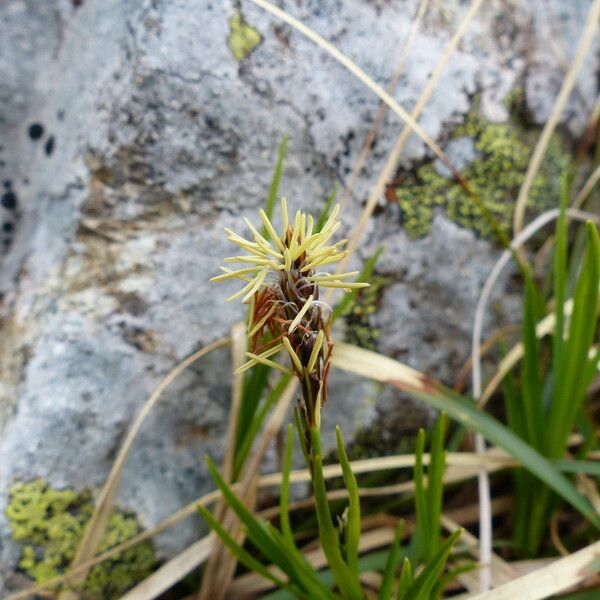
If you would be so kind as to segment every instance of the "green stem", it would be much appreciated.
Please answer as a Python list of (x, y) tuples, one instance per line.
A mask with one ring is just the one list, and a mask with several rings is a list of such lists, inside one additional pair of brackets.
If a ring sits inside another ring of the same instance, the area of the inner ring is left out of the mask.
[(319, 529), (319, 536), (322, 548), (343, 598), (350, 600), (363, 600), (364, 596), (358, 581), (358, 573), (352, 573), (342, 556), (338, 531), (333, 524), (328, 501), (323, 473), (320, 429), (312, 426), (309, 431), (311, 444), (310, 458), (312, 469), (312, 482)]

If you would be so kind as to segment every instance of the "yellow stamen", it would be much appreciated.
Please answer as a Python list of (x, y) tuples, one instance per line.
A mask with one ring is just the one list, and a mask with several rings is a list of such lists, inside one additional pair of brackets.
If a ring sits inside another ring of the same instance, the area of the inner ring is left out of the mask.
[[(285, 348), (281, 343), (264, 352), (259, 355), (265, 358), (270, 357)], [(234, 373), (237, 374), (246, 370), (257, 364), (259, 362), (253, 358), (251, 360), (245, 363), (238, 368)], [(251, 353), (246, 353), (247, 357)], [(257, 356), (252, 354), (251, 356)]]
[(246, 277), (242, 277), (247, 273), (255, 272), (261, 267), (251, 267), (245, 268), (238, 270), (233, 271), (224, 267), (220, 267), (224, 272), (224, 274), (213, 277), (208, 281), (214, 282), (218, 282), (233, 278), (240, 278), (249, 281), (250, 279)]
[(307, 367), (307, 372), (311, 373), (315, 366), (316, 365), (320, 350), (323, 344), (324, 338), (324, 334), (323, 330), (320, 330), (315, 341), (309, 360)]
[(250, 256), (237, 256), (233, 257), (228, 257), (224, 259), (224, 263), (225, 262), (229, 263), (234, 262), (251, 263), (259, 265), (269, 266), (273, 263), (272, 259)]
[(255, 242), (252, 242), (240, 236), (229, 228), (225, 228), (227, 235), (228, 240), (241, 246), (254, 248), (256, 250), (260, 249), (260, 245)]
[(246, 303), (254, 294), (257, 290), (258, 291), (263, 284), (265, 280), (268, 272), (264, 270), (256, 276), (254, 284), (248, 291), (241, 301), (242, 303)]
[[(264, 281), (266, 277), (267, 271), (263, 270), (255, 277), (243, 288), (225, 300), (228, 302), (239, 297), (249, 293), (251, 296), (260, 286)], [(242, 301), (244, 303), (249, 296), (245, 296)]]
[(253, 322), (255, 313), (256, 305), (256, 297), (254, 294), (251, 299), (251, 300), (248, 313), (248, 318), (250, 323)]
[(288, 226), (288, 215), (287, 202), (285, 197), (281, 197), (281, 209), (282, 217), (283, 229), (284, 235), (287, 230)]
[[(260, 319), (256, 325), (248, 332), (248, 337), (253, 337), (264, 325), (270, 316), (275, 312), (277, 306), (274, 302), (271, 309), (266, 313), (264, 317)], [(250, 324), (250, 326), (252, 322), (252, 318)]]
[(340, 211), (340, 205), (339, 203), (334, 206), (334, 207), (331, 212), (329, 217), (323, 227), (323, 230), (325, 230), (332, 227), (335, 222), (336, 224), (336, 220), (338, 215)]
[(291, 268), (292, 260), (292, 256), (291, 252), (287, 247), (284, 251), (284, 270), (288, 270)]
[(287, 351), (290, 356), (295, 367), (298, 373), (302, 373), (304, 369), (300, 360), (298, 356), (291, 345), (287, 337), (283, 337), (282, 341)]
[(316, 427), (320, 429), (321, 425), (321, 416), (322, 394), (322, 389), (323, 381), (321, 380), (318, 393), (315, 402), (315, 423)]
[(261, 246), (266, 248), (271, 246), (269, 242), (264, 238), (252, 224), (247, 217), (244, 217), (244, 220), (247, 226), (253, 234), (255, 238), (256, 243), (257, 243)]
[(284, 247), (271, 222), (266, 214), (264, 210), (260, 209), (259, 214), (264, 225), (270, 236), (279, 248), (283, 253)]
[(278, 369), (286, 374), (293, 375), (293, 371), (289, 368), (285, 366), (268, 359), (267, 359), (262, 355), (257, 355), (247, 352), (246, 355), (255, 361), (265, 365), (269, 367)]
[(360, 272), (358, 271), (349, 272), (340, 274), (329, 274), (315, 275), (306, 278), (312, 281), (319, 282), (330, 280), (346, 279), (355, 276)]
[(300, 323), (303, 317), (306, 313), (312, 304), (313, 300), (313, 295), (310, 295), (306, 301), (304, 305), (300, 310), (290, 325), (288, 332), (292, 333)]
[(312, 215), (308, 215), (307, 219), (307, 223), (306, 238), (310, 238), (312, 235), (313, 228), (314, 224), (314, 221)]
[(324, 227), (321, 232), (312, 237), (312, 240), (310, 249), (313, 251), (318, 249), (326, 243), (340, 227), (342, 223), (338, 222), (327, 228)]
[(357, 289), (369, 287), (369, 283), (354, 282), (330, 281), (323, 282), (317, 282), (323, 287), (336, 288), (340, 288), (348, 291), (352, 289)]
[(303, 272), (310, 270), (317, 266), (324, 266), (324, 265), (336, 262), (349, 255), (352, 251), (346, 251), (340, 252), (328, 257), (325, 254), (321, 256), (304, 266), (301, 270)]

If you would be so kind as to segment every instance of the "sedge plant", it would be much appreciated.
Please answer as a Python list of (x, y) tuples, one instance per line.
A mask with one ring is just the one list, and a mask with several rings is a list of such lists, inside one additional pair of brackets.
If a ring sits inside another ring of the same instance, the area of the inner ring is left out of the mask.
[[(245, 285), (228, 299), (240, 299), (249, 305), (247, 331), (249, 342), (248, 361), (237, 370), (242, 372), (255, 368), (281, 371), (286, 377), (296, 377), (301, 385), (294, 414), (300, 444), (311, 478), (320, 542), (335, 584), (335, 593), (319, 576), (296, 545), (291, 526), (288, 506), (289, 480), (293, 450), (293, 426), (288, 429), (281, 490), (280, 531), (251, 513), (227, 484), (212, 461), (208, 460), (209, 470), (228, 503), (242, 522), (249, 542), (285, 576), (274, 573), (236, 541), (206, 509), (200, 509), (203, 516), (238, 560), (248, 568), (271, 580), (276, 586), (300, 598), (362, 600), (365, 596), (360, 580), (360, 559), (361, 511), (358, 485), (346, 454), (340, 429), (336, 429), (338, 453), (348, 497), (348, 506), (339, 528), (334, 522), (328, 500), (323, 471), (323, 456), (321, 440), (321, 411), (327, 400), (327, 382), (333, 349), (330, 332), (333, 311), (319, 299), (320, 287), (339, 288), (351, 292), (369, 284), (351, 281), (359, 272), (332, 274), (326, 268), (348, 255), (344, 240), (331, 244), (330, 240), (340, 226), (337, 220), (339, 206), (334, 207), (326, 220), (315, 225), (312, 216), (297, 211), (293, 220), (289, 219), (286, 199), (281, 199), (282, 233), (278, 235), (267, 212), (260, 210), (263, 233), (245, 219), (252, 236), (251, 241), (228, 229), (227, 237), (247, 254), (224, 259), (226, 263), (242, 263), (242, 268), (221, 267), (223, 273), (212, 280), (240, 279)], [(456, 532), (444, 542), (440, 542), (440, 524), (443, 466), (443, 424), (441, 420), (435, 431), (427, 489), (424, 484), (422, 460), (425, 433), (419, 435), (416, 470), (416, 513), (419, 533), (412, 544), (412, 559), (404, 552), (404, 562), (399, 580), (395, 576), (400, 554), (401, 527), (389, 552), (380, 593), (380, 599), (396, 598), (422, 600), (433, 597), (450, 552), (460, 532)], [(288, 356), (287, 363), (277, 359), (280, 353)], [(418, 572), (411, 567), (424, 564)]]
[[(512, 430), (546, 458), (556, 461), (565, 459), (571, 433), (578, 427), (584, 434), (588, 428), (584, 402), (588, 388), (598, 370), (598, 350), (594, 345), (598, 324), (600, 272), (600, 243), (596, 226), (589, 221), (586, 226), (587, 241), (570, 301), (568, 286), (567, 222), (565, 212), (569, 195), (568, 177), (564, 175), (560, 215), (556, 225), (553, 273), (554, 317), (554, 330), (548, 338), (540, 340), (535, 328), (545, 315), (544, 304), (530, 271), (525, 271), (524, 315), (522, 337), (524, 352), (519, 371), (506, 377), (503, 386), (507, 423)], [(516, 504), (513, 533), (513, 544), (520, 555), (531, 557), (537, 555), (558, 501), (557, 495), (529, 472), (519, 468), (514, 476)]]

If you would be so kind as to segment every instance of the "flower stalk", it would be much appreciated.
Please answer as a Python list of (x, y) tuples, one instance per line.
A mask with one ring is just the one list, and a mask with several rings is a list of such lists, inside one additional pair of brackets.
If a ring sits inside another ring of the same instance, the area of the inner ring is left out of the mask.
[[(333, 310), (319, 299), (320, 287), (339, 288), (349, 291), (369, 285), (365, 283), (348, 281), (359, 272), (336, 274), (323, 269), (346, 257), (350, 252), (343, 249), (346, 239), (330, 245), (329, 241), (339, 228), (339, 205), (335, 206), (320, 230), (316, 230), (312, 216), (297, 211), (293, 220), (289, 219), (286, 200), (282, 197), (281, 208), (283, 231), (280, 236), (265, 212), (260, 211), (265, 237), (246, 219), (252, 238), (247, 239), (226, 228), (227, 238), (248, 254), (226, 258), (225, 263), (240, 263), (245, 265), (237, 270), (221, 267), (223, 274), (213, 277), (213, 282), (239, 278), (245, 285), (227, 300), (239, 299), (250, 305), (247, 332), (249, 340), (248, 361), (236, 371), (240, 373), (260, 363), (296, 376), (301, 388), (295, 413), (300, 442), (311, 476), (319, 528), (320, 542), (339, 589), (345, 599), (360, 600), (364, 597), (358, 575), (358, 538), (360, 534), (360, 506), (356, 482), (351, 472), (339, 431), (337, 437), (350, 499), (345, 545), (340, 544), (340, 534), (333, 522), (328, 502), (323, 471), (321, 444), (321, 410), (327, 401), (327, 383), (333, 349), (330, 332)], [(289, 356), (289, 364), (282, 364), (275, 359), (282, 350)]]

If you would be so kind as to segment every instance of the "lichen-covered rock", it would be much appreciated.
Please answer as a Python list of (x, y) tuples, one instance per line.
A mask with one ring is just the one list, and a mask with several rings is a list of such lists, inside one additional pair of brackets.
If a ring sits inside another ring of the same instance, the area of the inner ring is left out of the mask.
[[(49, 490), (71, 490), (77, 496), (102, 485), (131, 420), (164, 374), (185, 355), (226, 334), (244, 311), (223, 301), (235, 288), (214, 288), (207, 281), (230, 250), (221, 228), (239, 229), (243, 215), (253, 217), (265, 199), (278, 146), (284, 134), (291, 136), (281, 188), (292, 207), (318, 211), (336, 181), (344, 181), (354, 164), (379, 103), (363, 85), (308, 40), (248, 2), (122, 0), (6, 0), (0, 4), (0, 523), (0, 589), (17, 585), (19, 562), (32, 557), (15, 538), (6, 512), (12, 486), (43, 479)], [(499, 251), (483, 230), (461, 215), (470, 209), (414, 135), (403, 152), (400, 176), (413, 186), (414, 198), (384, 200), (369, 224), (354, 267), (385, 244), (377, 269), (380, 283), (348, 318), (349, 337), (449, 381), (467, 355), (473, 309), (482, 283)], [(590, 1), (548, 2), (543, 13), (524, 0), (494, 1), (486, 3), (450, 61), (420, 120), (423, 128), (485, 185), (489, 165), (478, 165), (478, 156), (492, 154), (500, 137), (516, 151), (503, 158), (524, 164), (561, 84), (560, 60), (572, 58)], [(117, 501), (148, 527), (213, 487), (200, 459), (208, 451), (218, 460), (223, 454), (230, 391), (228, 351), (220, 350), (186, 371), (167, 391), (145, 423), (126, 463)], [(284, 2), (282, 6), (327, 38), (385, 86), (399, 59), (419, 3), (358, 1), (340, 3)], [(398, 428), (407, 413), (395, 394), (335, 373), (324, 423), (340, 422), (348, 439), (371, 423)], [(466, 11), (465, 3), (458, 0), (432, 4), (413, 45), (394, 96), (404, 107), (413, 107), (428, 76)], [(344, 230), (354, 224), (402, 125), (389, 113), (344, 214)], [(564, 114), (563, 139), (581, 134), (597, 93), (598, 43), (594, 43)], [(526, 140), (514, 131), (506, 99), (519, 87), (534, 130)], [(160, 536), (156, 546), (163, 555), (171, 553), (199, 535), (197, 519)], [(498, 317), (519, 318), (512, 295), (497, 295)], [(510, 191), (496, 189), (504, 222), (517, 181), (510, 181)], [(425, 210), (423, 226), (414, 241), (406, 214)], [(475, 119), (483, 126), (476, 135), (456, 128)], [(561, 141), (556, 156), (560, 168), (565, 153)], [(434, 188), (423, 196), (419, 178)], [(444, 207), (429, 200), (445, 193)]]
[[(5, 512), (10, 525), (13, 539), (23, 544), (21, 557), (18, 566), (38, 583), (43, 583), (61, 574), (73, 558), (87, 522), (91, 516), (93, 507), (89, 492), (77, 492), (71, 489), (59, 490), (52, 489), (42, 479), (14, 484), (9, 488), (9, 502)], [(156, 561), (151, 543), (146, 541), (91, 569), (83, 587), (86, 597), (100, 600), (117, 598), (150, 573)], [(139, 524), (135, 516), (115, 509), (109, 518), (107, 528), (99, 547), (101, 553), (129, 539), (139, 532)]]
[[(510, 121), (499, 123), (487, 122), (479, 114), (479, 107), (475, 106), (464, 122), (452, 132), (453, 140), (447, 145), (447, 154), (471, 186), (505, 235), (510, 235), (514, 202), (524, 178), (540, 128), (532, 128), (518, 122), (518, 115), (514, 114)], [(484, 211), (462, 186), (454, 181), (448, 169), (437, 160), (428, 160), (387, 191), (397, 200), (402, 210), (402, 225), (411, 237), (421, 237), (429, 231), (435, 212), (443, 210), (451, 220), (481, 236), (498, 240), (494, 227), (484, 215)], [(559, 134), (553, 134), (539, 172), (533, 180), (527, 206), (529, 215), (535, 216), (558, 205), (559, 201), (561, 175), (570, 167), (571, 157)]]

